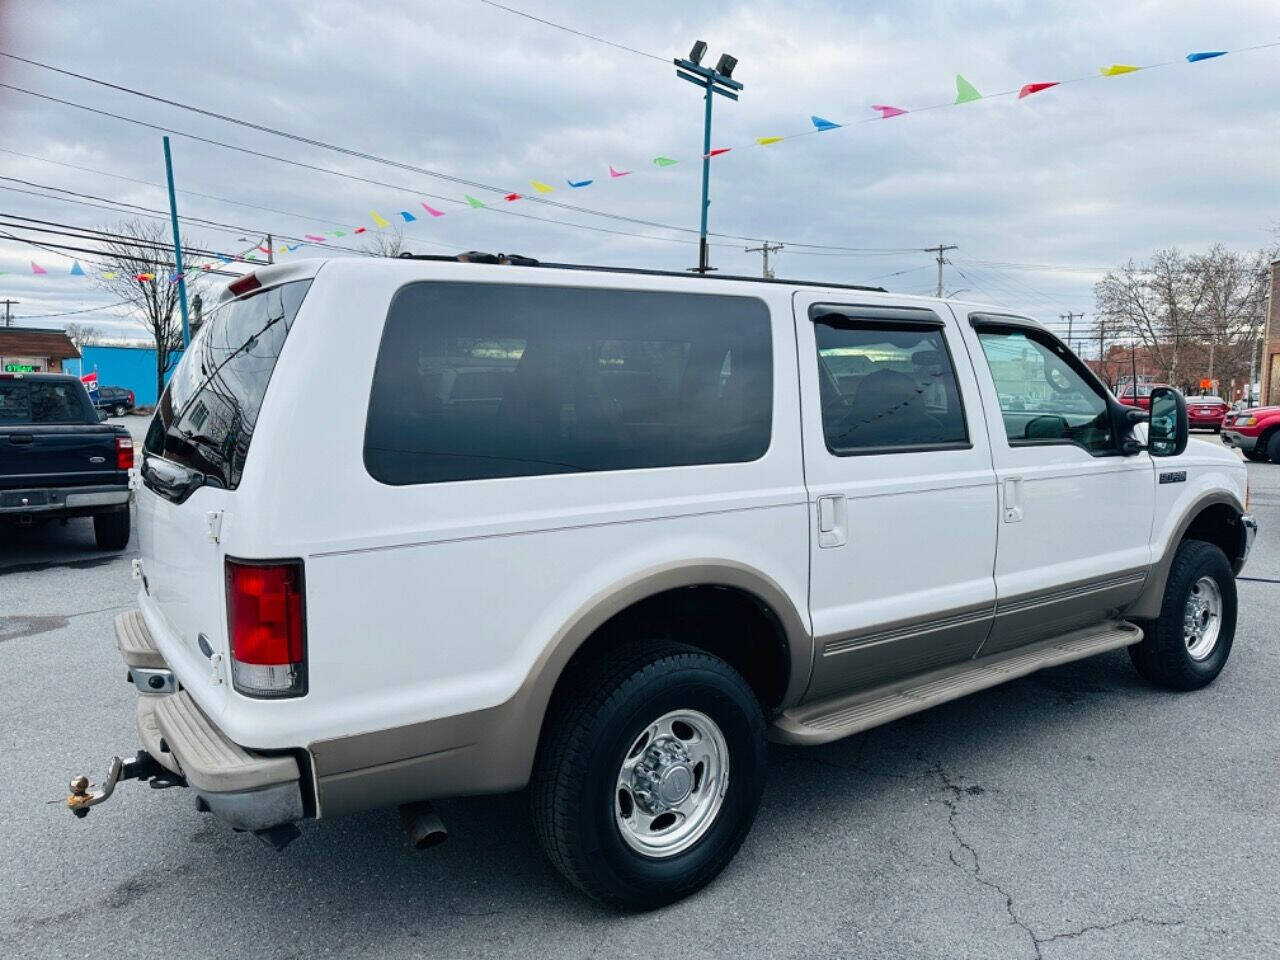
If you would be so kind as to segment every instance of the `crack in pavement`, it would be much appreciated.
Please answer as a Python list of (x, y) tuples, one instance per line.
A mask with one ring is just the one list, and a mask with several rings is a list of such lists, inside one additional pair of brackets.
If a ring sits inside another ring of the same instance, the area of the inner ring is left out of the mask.
[(1035, 960), (1043, 960), (1043, 945), (1057, 941), (1074, 939), (1095, 932), (1105, 931), (1132, 924), (1166, 927), (1180, 926), (1186, 921), (1157, 919), (1138, 914), (1104, 924), (1088, 924), (1078, 929), (1045, 936), (1038, 935), (1032, 926), (1019, 916), (1013, 895), (998, 883), (983, 873), (981, 860), (977, 851), (961, 834), (957, 822), (960, 801), (964, 796), (980, 796), (981, 787), (963, 788), (952, 780), (940, 764), (935, 766), (933, 773), (941, 783), (948, 795), (942, 801), (948, 809), (948, 825), (956, 843), (972, 860), (971, 868), (962, 863), (955, 850), (948, 851), (950, 862), (981, 885), (996, 892), (1003, 900), (1005, 909), (1012, 923), (1026, 934), (1033, 950)]

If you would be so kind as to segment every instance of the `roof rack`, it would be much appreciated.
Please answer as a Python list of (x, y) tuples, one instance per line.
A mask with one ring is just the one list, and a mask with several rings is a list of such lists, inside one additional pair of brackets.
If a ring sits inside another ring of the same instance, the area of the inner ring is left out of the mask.
[(884, 287), (823, 281), (782, 279), (737, 275), (707, 274), (643, 268), (548, 262), (541, 262), (532, 258), (511, 254), (493, 254), (471, 251), (456, 256), (401, 253), (397, 258), (438, 262), (464, 262), (523, 266), (580, 271), (663, 277), (708, 279), (806, 287), (847, 289), (869, 292), (888, 292)]

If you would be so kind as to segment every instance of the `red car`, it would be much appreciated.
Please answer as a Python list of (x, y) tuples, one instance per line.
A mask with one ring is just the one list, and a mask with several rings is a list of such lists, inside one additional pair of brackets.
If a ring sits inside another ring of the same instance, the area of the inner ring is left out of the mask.
[(1125, 405), (1137, 407), (1150, 411), (1150, 398), (1152, 390), (1167, 384), (1152, 383), (1138, 385), (1136, 399), (1132, 385), (1126, 387), (1123, 393), (1119, 394), (1117, 398)]
[(1241, 410), (1228, 413), (1223, 423), (1222, 438), (1225, 445), (1239, 448), (1248, 459), (1261, 462), (1269, 459), (1273, 463), (1280, 464), (1280, 405)]
[(1227, 405), (1223, 399), (1216, 396), (1187, 396), (1186, 401), (1190, 429), (1210, 429), (1217, 433), (1221, 431), (1227, 410)]

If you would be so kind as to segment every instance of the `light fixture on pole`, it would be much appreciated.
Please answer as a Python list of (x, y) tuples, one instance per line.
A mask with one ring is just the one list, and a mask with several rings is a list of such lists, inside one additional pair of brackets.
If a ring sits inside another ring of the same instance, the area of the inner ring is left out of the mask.
[(721, 54), (714, 70), (700, 65), (707, 51), (707, 44), (699, 39), (693, 46), (688, 59), (675, 58), (676, 75), (704, 89), (705, 104), (704, 117), (704, 144), (702, 154), (702, 183), (700, 217), (700, 244), (698, 272), (705, 273), (710, 270), (708, 253), (707, 232), (709, 197), (709, 166), (711, 147), (712, 93), (736, 100), (744, 85), (731, 79), (738, 60), (729, 54)]

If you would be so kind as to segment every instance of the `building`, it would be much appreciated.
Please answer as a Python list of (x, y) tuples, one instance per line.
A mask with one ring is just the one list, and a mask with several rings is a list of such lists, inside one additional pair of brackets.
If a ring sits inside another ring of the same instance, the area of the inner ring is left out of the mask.
[(1280, 405), (1280, 259), (1271, 262), (1267, 288), (1266, 315), (1259, 370), (1259, 378), (1261, 382), (1261, 404), (1266, 405)]
[[(83, 348), (81, 361), (71, 364), (69, 371), (81, 375), (97, 371), (99, 385), (121, 387), (134, 391), (137, 406), (154, 406), (158, 399), (156, 392), (156, 354), (154, 348), (129, 346), (87, 345)], [(170, 356), (172, 363), (170, 370), (165, 376), (166, 383), (172, 369), (181, 357), (181, 351), (174, 351)]]
[(0, 372), (50, 373), (64, 372), (64, 361), (80, 358), (81, 353), (62, 329), (9, 326), (0, 328)]

